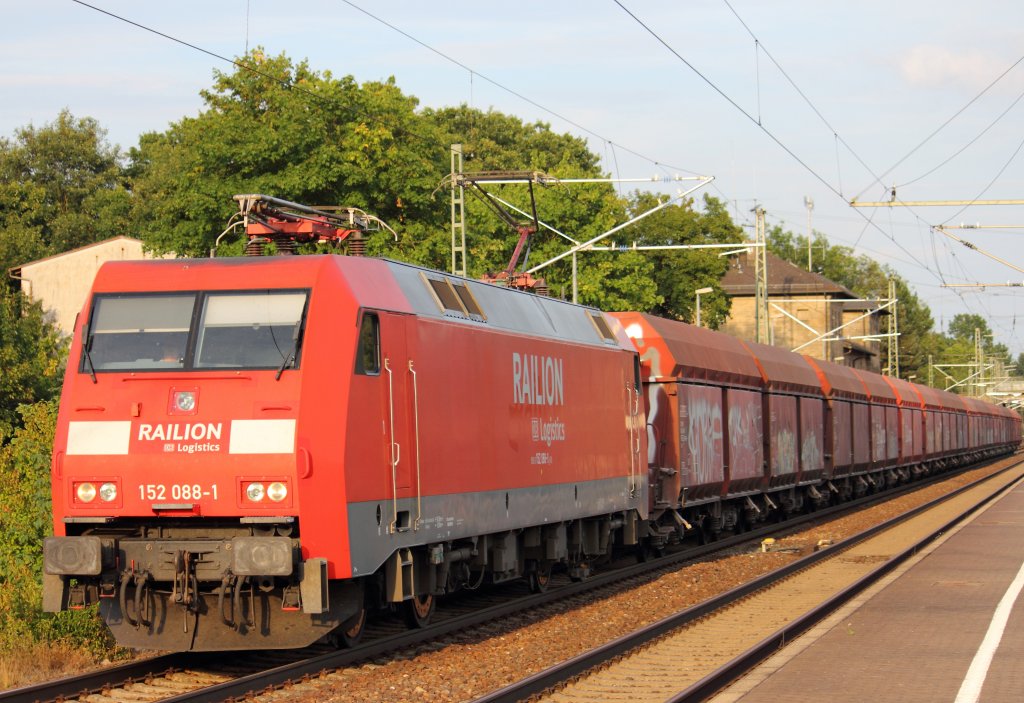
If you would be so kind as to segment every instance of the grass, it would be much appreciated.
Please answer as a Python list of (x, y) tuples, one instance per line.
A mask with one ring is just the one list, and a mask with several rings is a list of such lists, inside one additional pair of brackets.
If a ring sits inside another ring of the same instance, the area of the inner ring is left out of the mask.
[(84, 649), (63, 644), (53, 644), (35, 643), (23, 648), (3, 652), (0, 658), (0, 689), (17, 688), (76, 674), (111, 664), (109, 660), (98, 660), (95, 655)]

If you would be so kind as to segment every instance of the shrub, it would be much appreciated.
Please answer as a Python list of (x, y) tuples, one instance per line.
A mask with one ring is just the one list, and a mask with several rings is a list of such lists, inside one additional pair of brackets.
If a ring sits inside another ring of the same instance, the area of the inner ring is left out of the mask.
[(56, 401), (44, 401), (18, 407), (23, 425), (14, 432), (9, 443), (0, 448), (0, 504), (4, 509), (0, 514), (0, 659), (7, 660), (14, 655), (37, 656), (40, 647), (52, 646), (62, 650), (80, 650), (96, 657), (112, 654), (112, 639), (94, 609), (50, 614), (41, 611), (42, 540), (52, 533), (50, 490), (50, 461), (56, 417)]

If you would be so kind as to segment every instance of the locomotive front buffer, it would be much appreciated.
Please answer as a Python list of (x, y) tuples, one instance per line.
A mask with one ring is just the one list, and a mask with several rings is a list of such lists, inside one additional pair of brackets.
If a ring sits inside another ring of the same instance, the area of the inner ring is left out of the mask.
[(199, 539), (182, 535), (177, 538), (173, 536), (160, 538), (89, 535), (46, 538), (44, 545), (44, 612), (81, 609), (97, 602), (120, 643), (131, 646), (136, 639), (141, 647), (157, 632), (180, 640), (183, 649), (236, 649), (239, 640), (258, 633), (274, 640), (273, 647), (298, 647), (316, 640), (353, 615), (361, 596), (336, 587), (333, 612), (328, 592), (327, 560), (315, 558), (302, 561), (298, 539), (277, 535), (239, 535), (230, 537)]

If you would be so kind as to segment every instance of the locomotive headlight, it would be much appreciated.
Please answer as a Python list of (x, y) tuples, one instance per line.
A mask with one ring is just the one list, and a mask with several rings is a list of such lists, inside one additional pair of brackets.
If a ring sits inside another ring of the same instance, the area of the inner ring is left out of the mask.
[(265, 489), (263, 483), (250, 483), (246, 488), (246, 494), (249, 499), (254, 502), (258, 502), (262, 500), (265, 494)]
[(106, 482), (101, 485), (99, 489), (99, 496), (102, 501), (106, 502), (110, 502), (116, 499), (117, 495), (117, 487), (115, 483), (111, 482)]
[(95, 498), (97, 492), (95, 486), (91, 483), (85, 482), (77, 485), (76, 490), (76, 494), (79, 501), (87, 503), (92, 502)]
[(174, 404), (177, 409), (182, 412), (190, 412), (195, 409), (196, 403), (196, 394), (192, 391), (179, 391), (174, 393)]
[(281, 482), (272, 482), (267, 489), (267, 497), (272, 501), (277, 502), (281, 502), (287, 497), (288, 491), (286, 484)]

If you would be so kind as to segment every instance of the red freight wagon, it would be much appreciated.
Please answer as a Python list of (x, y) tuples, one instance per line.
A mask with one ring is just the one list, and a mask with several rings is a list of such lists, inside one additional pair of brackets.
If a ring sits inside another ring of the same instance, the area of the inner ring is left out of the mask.
[[(825, 469), (824, 456), (825, 431), (824, 426), (824, 395), (820, 381), (814, 369), (800, 356), (781, 348), (753, 343), (745, 343), (765, 376), (767, 403), (767, 431), (768, 437), (770, 486), (775, 487), (816, 483), (823, 478)], [(827, 496), (820, 499), (827, 501)]]
[(981, 403), (984, 407), (983, 424), (982, 422), (984, 446), (988, 448), (995, 446), (1000, 443), (1002, 436), (1001, 429), (1006, 420), (1006, 416), (1002, 412), (1007, 409), (1002, 407), (987, 403)]
[(1014, 451), (1020, 447), (1022, 440), (1022, 419), (1020, 415), (1017, 411), (1006, 408), (1000, 408), (1001, 418), (997, 435), (998, 446), (1011, 447)]
[(950, 403), (956, 408), (955, 436), (956, 440), (955, 449), (962, 452), (969, 449), (969, 414), (972, 410), (969, 399), (963, 396), (952, 394), (953, 398)]
[(759, 490), (763, 481), (761, 374), (755, 362), (739, 340), (713, 331), (640, 313), (614, 313), (639, 352), (644, 371), (649, 425), (652, 433), (649, 444), (651, 471), (656, 476), (652, 498), (656, 504), (673, 505), (680, 503), (690, 505), (719, 499), (724, 495)]
[(830, 463), (827, 467), (829, 477), (834, 478), (866, 472), (869, 468), (871, 455), (870, 432), (870, 416), (869, 397), (863, 384), (851, 368), (804, 355), (805, 361), (816, 371), (828, 401), (830, 420), (826, 421), (826, 446), (830, 448)]
[(367, 601), (397, 604), (413, 622), (429, 618), (434, 596), (465, 585), (527, 576), (539, 588), (555, 563), (584, 574), (593, 555), (607, 553), (609, 539), (632, 545), (647, 511), (646, 450), (636, 351), (616, 324), (595, 310), (384, 260), (333, 256), (278, 257), (109, 263), (101, 269), (76, 327), (58, 421), (53, 468), (55, 536), (46, 543), (48, 610), (96, 602), (121, 644), (183, 650), (302, 646), (343, 625), (347, 634), (357, 636)]
[(944, 455), (942, 431), (944, 424), (942, 418), (945, 413), (941, 391), (930, 386), (921, 385), (916, 386), (924, 403), (925, 462), (939, 460)]
[(879, 375), (853, 369), (864, 385), (870, 398), (871, 459), (875, 468), (891, 467), (897, 463), (898, 457), (897, 400), (894, 391)]
[(985, 415), (984, 410), (981, 406), (984, 402), (974, 398), (960, 397), (965, 407), (967, 424), (966, 431), (966, 442), (968, 447), (984, 447), (984, 440), (982, 426), (982, 421)]
[(961, 445), (960, 428), (960, 416), (965, 412), (963, 404), (959, 396), (947, 391), (937, 390), (943, 410), (941, 418), (942, 426), (942, 445), (943, 453), (949, 455), (955, 455)]
[(997, 407), (980, 399), (968, 398), (969, 416), (969, 447), (974, 448), (985, 449), (996, 445), (997, 425), (1001, 419), (998, 413)]
[(898, 401), (899, 459), (898, 465), (901, 467), (918, 465), (921, 461), (924, 453), (924, 429), (923, 414), (924, 402), (918, 387), (911, 383), (897, 378), (886, 376), (882, 378), (890, 385), (897, 397)]

